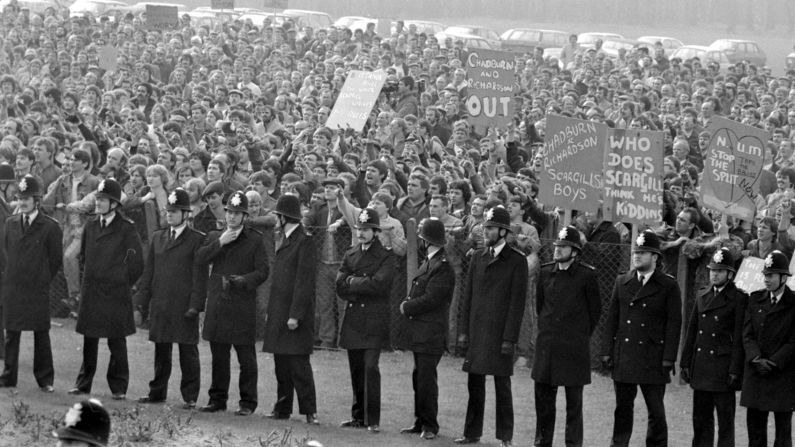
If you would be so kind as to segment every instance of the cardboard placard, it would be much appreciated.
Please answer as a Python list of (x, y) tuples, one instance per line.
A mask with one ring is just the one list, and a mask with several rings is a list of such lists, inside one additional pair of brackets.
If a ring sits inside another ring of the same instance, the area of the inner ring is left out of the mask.
[(607, 126), (603, 124), (556, 115), (547, 115), (546, 133), (542, 159), (543, 167), (539, 188), (539, 199), (544, 205), (555, 206), (568, 210), (575, 210), (597, 212), (603, 183), (603, 168), (605, 143), (607, 139)]
[(226, 9), (234, 9), (234, 0), (211, 0), (211, 9), (221, 10)]
[(179, 20), (178, 15), (178, 8), (175, 6), (151, 5), (146, 5), (146, 28), (152, 30), (167, 30), (177, 28)]
[(288, 0), (264, 0), (264, 6), (265, 8), (276, 9), (287, 9), (288, 7)]
[(98, 55), (99, 61), (99, 67), (107, 71), (115, 71), (117, 67), (118, 63), (118, 49), (112, 46), (108, 45), (101, 48)]
[(326, 123), (326, 127), (333, 129), (351, 127), (354, 131), (361, 132), (378, 98), (388, 74), (384, 71), (370, 72), (352, 70), (347, 78)]
[(760, 258), (750, 256), (745, 258), (744, 258), (735, 276), (734, 282), (737, 288), (747, 293), (751, 293), (765, 288), (764, 281), (764, 275), (761, 273), (764, 268), (764, 260)]
[(708, 156), (705, 162), (702, 185), (702, 196), (704, 205), (715, 210), (740, 219), (753, 220), (757, 207), (755, 201), (759, 193), (759, 180), (765, 160), (765, 144), (769, 138), (769, 133), (765, 130), (743, 124), (721, 117), (713, 117), (708, 130), (712, 135), (708, 148)]
[(512, 53), (490, 50), (474, 49), (467, 56), (465, 67), (468, 78), (468, 90), (469, 96), (466, 100), (466, 106), (469, 118), (469, 123), (474, 126), (479, 133), (485, 134), (484, 129), (489, 126), (506, 127), (512, 121), (514, 110), (513, 100), (515, 85), (515, 58)]
[(604, 173), (603, 208), (605, 220), (637, 224), (644, 224), (663, 221), (663, 153), (664, 139), (663, 132), (627, 129), (608, 129), (607, 140), (604, 163)]

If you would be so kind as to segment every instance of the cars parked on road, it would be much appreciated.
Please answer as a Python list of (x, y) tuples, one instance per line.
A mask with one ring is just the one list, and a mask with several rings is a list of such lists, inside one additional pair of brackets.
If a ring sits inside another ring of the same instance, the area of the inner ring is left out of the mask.
[(668, 53), (685, 45), (678, 39), (672, 37), (658, 36), (641, 36), (636, 40), (654, 45), (659, 41), (662, 45), (663, 49)]
[(475, 25), (457, 25), (445, 28), (444, 30), (436, 34), (437, 39), (441, 44), (447, 37), (458, 38), (469, 36), (477, 38), (486, 39), (493, 48), (498, 49), (501, 45), (501, 40), (499, 35), (489, 28)]
[(567, 44), (568, 38), (570, 34), (563, 31), (539, 29), (521, 28), (512, 28), (504, 32), (500, 37), (502, 41), (501, 44), (504, 50), (522, 53), (528, 53), (533, 51), (536, 47), (545, 48), (562, 47)]
[(726, 70), (729, 66), (733, 65), (724, 52), (709, 49), (709, 47), (697, 45), (686, 45), (675, 50), (669, 57), (669, 59), (678, 58), (682, 60), (683, 62), (693, 58), (698, 58), (703, 65), (705, 65), (709, 62), (713, 61), (719, 64), (721, 70)]
[(729, 60), (733, 64), (738, 62), (747, 61), (758, 66), (764, 66), (767, 62), (767, 57), (765, 53), (758, 44), (757, 42), (749, 40), (729, 39), (717, 39), (708, 48), (713, 51), (721, 51), (725, 53)]

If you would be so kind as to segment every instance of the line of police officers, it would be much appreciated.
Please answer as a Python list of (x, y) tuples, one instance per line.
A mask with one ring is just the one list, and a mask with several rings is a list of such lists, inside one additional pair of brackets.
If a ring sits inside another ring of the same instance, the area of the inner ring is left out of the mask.
[[(155, 343), (154, 377), (141, 404), (166, 401), (173, 343), (179, 346), (183, 408), (195, 408), (200, 387), (198, 348), (199, 313), (205, 311), (203, 338), (211, 343), (212, 377), (208, 403), (199, 411), (213, 412), (226, 410), (230, 377), (230, 351), (234, 347), (240, 366), (238, 415), (248, 416), (257, 408), (256, 289), (270, 272), (262, 235), (247, 226), (248, 202), (244, 192), (233, 192), (226, 205), (227, 228), (205, 236), (188, 225), (190, 206), (188, 192), (178, 188), (169, 195), (166, 214), (168, 228), (155, 233), (145, 251), (131, 221), (119, 212), (122, 188), (111, 178), (98, 185), (94, 218), (87, 224), (80, 253), (84, 271), (77, 331), (84, 336), (83, 363), (71, 394), (90, 394), (96, 369), (99, 338), (106, 338), (110, 351), (107, 380), (114, 399), (125, 399), (129, 378), (125, 337), (135, 332), (135, 320), (150, 319), (150, 340)], [(709, 264), (711, 287), (697, 297), (687, 329), (681, 362), (681, 376), (693, 387), (693, 446), (713, 446), (715, 412), (718, 420), (718, 446), (734, 446), (735, 391), (742, 388), (741, 405), (746, 406), (750, 446), (767, 446), (767, 413), (774, 412), (776, 446), (791, 446), (791, 421), (795, 398), (795, 293), (785, 286), (789, 273), (787, 257), (776, 250), (765, 259), (765, 289), (747, 296), (733, 286), (734, 262), (728, 249), (720, 249)], [(663, 397), (677, 358), (681, 320), (681, 299), (675, 279), (659, 270), (660, 240), (652, 231), (639, 234), (632, 255), (632, 269), (616, 278), (599, 355), (604, 367), (612, 371), (616, 401), (611, 446), (629, 446), (635, 398), (640, 387), (649, 413), (646, 446), (668, 445)], [(512, 443), (514, 425), (511, 384), (514, 353), (525, 303), (528, 275), (525, 257), (505, 243), (511, 229), (509, 212), (499, 206), (487, 211), (484, 227), (486, 246), (472, 256), (462, 298), (461, 333), (456, 343), (467, 352), (462, 369), (468, 373), (468, 402), (463, 436), (454, 441), (460, 444), (477, 443), (483, 433), (486, 375), (494, 376), (496, 395), (496, 436), (504, 447)], [(590, 337), (599, 320), (601, 307), (595, 270), (578, 260), (582, 247), (579, 232), (569, 225), (558, 234), (552, 262), (543, 265), (537, 287), (538, 339), (532, 374), (537, 415), (535, 445), (552, 446), (557, 387), (564, 387), (566, 395), (565, 445), (583, 446), (583, 386), (590, 383)], [(19, 182), (19, 211), (2, 226), (2, 304), (6, 331), (5, 360), (0, 386), (16, 387), (21, 331), (34, 331), (34, 375), (42, 392), (53, 392), (54, 371), (49, 335), (49, 286), (62, 261), (62, 233), (57, 222), (40, 212), (41, 187), (33, 176), (27, 176)], [(285, 419), (292, 413), (294, 393), (307, 423), (318, 424), (315, 389), (310, 359), (314, 341), (314, 288), (316, 249), (300, 224), (300, 204), (295, 196), (282, 196), (276, 204), (278, 239), (272, 273), (280, 278), (271, 285), (263, 350), (273, 353), (278, 396), (268, 418)], [(388, 334), (390, 286), (398, 261), (378, 240), (379, 215), (368, 207), (360, 213), (356, 227), (357, 244), (347, 251), (336, 279), (336, 293), (347, 302), (339, 343), (348, 353), (353, 395), (351, 418), (341, 426), (380, 431), (380, 350)], [(455, 280), (445, 253), (445, 232), (443, 222), (428, 218), (419, 231), (424, 259), (400, 308), (407, 349), (413, 352), (414, 423), (401, 431), (432, 440), (439, 434), (437, 366), (446, 347), (447, 317)]]

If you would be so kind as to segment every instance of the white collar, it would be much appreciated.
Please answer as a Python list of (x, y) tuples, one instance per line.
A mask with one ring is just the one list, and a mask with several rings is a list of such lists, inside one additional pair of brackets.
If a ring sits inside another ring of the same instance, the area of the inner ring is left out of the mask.
[(437, 253), (441, 250), (441, 247), (434, 245), (432, 245), (428, 247), (427, 254), (426, 258), (429, 260)]
[(506, 243), (504, 239), (502, 239), (500, 243), (495, 246), (491, 247), (492, 252), (493, 250), (494, 257), (497, 257), (501, 252), (506, 245)]
[(300, 225), (296, 224), (292, 224), (290, 228), (287, 230), (283, 232), (284, 236), (284, 239), (288, 239), (291, 235), (298, 227)]
[(174, 239), (176, 239), (180, 236), (187, 226), (187, 222), (183, 222), (182, 224), (176, 227), (171, 227), (170, 231), (171, 231), (175, 232)]
[(116, 215), (116, 211), (113, 211), (105, 215), (100, 216), (100, 222), (103, 218), (105, 221), (105, 225), (108, 226), (111, 224), (114, 219)]
[(24, 214), (23, 212), (23, 222), (25, 217), (26, 215), (29, 219), (29, 224), (32, 224), (36, 218), (38, 214), (38, 209), (35, 209), (32, 213), (28, 214)]

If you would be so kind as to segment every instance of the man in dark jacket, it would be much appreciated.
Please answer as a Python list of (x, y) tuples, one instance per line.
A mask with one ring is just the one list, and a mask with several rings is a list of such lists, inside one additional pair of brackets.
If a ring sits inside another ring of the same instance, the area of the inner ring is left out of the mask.
[(693, 389), (693, 428), (694, 432), (693, 447), (712, 447), (714, 443), (714, 421), (713, 412), (717, 412), (718, 426), (718, 447), (734, 446), (735, 391), (740, 389), (744, 359), (743, 355), (742, 332), (747, 296), (732, 283), (735, 271), (734, 260), (728, 247), (715, 251), (709, 267), (711, 286), (698, 296), (690, 318), (682, 351), (681, 376)]
[(17, 383), (19, 348), (21, 331), (34, 331), (34, 375), (41, 390), (45, 392), (53, 392), (54, 368), (49, 334), (50, 324), (49, 292), (51, 281), (62, 265), (62, 232), (57, 222), (38, 211), (43, 189), (35, 177), (28, 175), (19, 182), (19, 213), (9, 218), (5, 223), (4, 250), (8, 257), (3, 274), (2, 293), (6, 334), (5, 345), (5, 367), (0, 379), (0, 387), (15, 387)]
[(293, 409), (293, 393), (297, 394), (300, 414), (305, 415), (307, 423), (318, 425), (315, 388), (310, 358), (314, 341), (314, 315), (316, 260), (316, 249), (311, 237), (306, 234), (301, 222), (300, 200), (291, 194), (279, 197), (274, 213), (278, 216), (277, 229), (281, 230), (277, 242), (275, 258), (273, 262), (273, 281), (270, 288), (263, 351), (274, 353), (274, 366), (277, 383), (277, 401), (268, 417), (272, 419), (288, 419)]
[(505, 239), (511, 229), (509, 212), (500, 205), (488, 211), (483, 225), (486, 247), (473, 254), (465, 282), (458, 342), (460, 348), (467, 351), (463, 369), (468, 375), (468, 387), (469, 397), (463, 437), (454, 440), (459, 444), (477, 443), (482, 435), (485, 400), (485, 375), (493, 375), (495, 380), (497, 413), (496, 422), (496, 437), (501, 440), (501, 446), (512, 446), (513, 428), (513, 411), (511, 385), (515, 347), (518, 337), (526, 299), (528, 276), (527, 261), (523, 254), (507, 245)]
[(90, 393), (97, 364), (99, 338), (107, 338), (110, 355), (107, 377), (113, 400), (125, 400), (129, 379), (129, 369), (127, 356), (126, 337), (135, 333), (131, 288), (141, 275), (144, 267), (141, 241), (133, 222), (118, 212), (121, 200), (121, 186), (114, 179), (106, 179), (97, 186), (95, 212), (98, 217), (88, 222), (84, 229), (80, 256), (83, 263), (83, 282), (76, 331), (84, 336), (83, 361), (75, 386), (69, 393), (78, 395)]
[(143, 319), (142, 315), (149, 315), (149, 340), (155, 343), (154, 378), (149, 384), (149, 394), (137, 400), (141, 403), (165, 402), (167, 395), (168, 383), (172, 367), (172, 348), (174, 343), (178, 343), (181, 373), (180, 387), (185, 409), (195, 408), (200, 388), (200, 367), (198, 345), (198, 314), (203, 311), (206, 298), (207, 266), (198, 262), (197, 253), (203, 244), (206, 235), (186, 225), (191, 211), (189, 193), (180, 187), (169, 193), (166, 206), (166, 220), (169, 227), (154, 233), (148, 247), (144, 272), (139, 285), (140, 289), (137, 299), (136, 318)]
[(231, 194), (226, 207), (226, 218), (227, 228), (223, 231), (214, 231), (208, 235), (206, 244), (198, 251), (199, 263), (212, 264), (208, 285), (207, 304), (202, 337), (210, 343), (212, 358), (212, 375), (208, 404), (199, 409), (204, 412), (226, 411), (230, 378), (230, 351), (234, 346), (240, 365), (240, 400), (237, 415), (250, 416), (257, 407), (257, 367), (255, 346), (256, 338), (256, 288), (267, 279), (269, 271), (267, 255), (261, 234), (245, 226), (245, 221), (248, 216), (248, 199), (241, 190)]
[(763, 270), (765, 289), (751, 294), (745, 315), (743, 334), (745, 357), (743, 383), (740, 404), (747, 408), (747, 426), (749, 447), (767, 447), (768, 412), (774, 412), (775, 424), (775, 446), (792, 446), (791, 426), (793, 409), (795, 405), (795, 342), (795, 293), (785, 285), (790, 274), (788, 258), (777, 249), (767, 256)]
[(666, 386), (674, 369), (680, 336), (681, 322), (681, 298), (676, 280), (656, 267), (661, 254), (659, 237), (649, 229), (638, 235), (632, 256), (633, 269), (617, 277), (606, 322), (600, 359), (606, 369), (612, 369), (616, 399), (612, 440), (611, 446), (628, 446), (632, 432), (634, 400), (640, 387), (649, 412), (646, 446), (668, 446), (668, 432), (663, 400)]
[(340, 347), (347, 350), (353, 390), (352, 419), (341, 423), (342, 427), (365, 428), (372, 432), (378, 432), (380, 421), (380, 373), (378, 364), (382, 345), (389, 335), (389, 302), (390, 290), (396, 270), (395, 259), (391, 251), (384, 248), (375, 234), (380, 230), (380, 219), (376, 211), (367, 207), (360, 213), (356, 230), (357, 244), (346, 252), (336, 280), (336, 290), (341, 299), (347, 302), (340, 335)]
[(415, 421), (411, 427), (402, 429), (400, 433), (410, 433), (419, 434), (422, 439), (433, 439), (437, 437), (439, 428), (437, 417), (438, 411), (438, 389), (437, 366), (445, 350), (449, 305), (452, 299), (455, 281), (454, 271), (446, 256), (445, 249), (446, 241), (444, 224), (436, 218), (428, 218), (422, 225), (419, 237), (425, 250), (425, 260), (412, 282), (412, 286), (407, 298), (400, 304), (400, 312), (405, 318), (403, 322), (404, 338), (407, 349), (413, 351), (414, 365), (412, 375)]
[(535, 445), (551, 447), (553, 442), (557, 388), (561, 386), (565, 387), (567, 407), (565, 442), (567, 446), (583, 446), (583, 419), (582, 406), (583, 386), (591, 383), (590, 337), (598, 322), (601, 309), (601, 303), (596, 273), (592, 266), (580, 262), (579, 258), (582, 248), (579, 231), (572, 225), (562, 228), (555, 243), (553, 262), (542, 265), (536, 293), (536, 311), (538, 315), (538, 331), (532, 376), (535, 382), (535, 400), (537, 419)]

